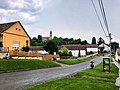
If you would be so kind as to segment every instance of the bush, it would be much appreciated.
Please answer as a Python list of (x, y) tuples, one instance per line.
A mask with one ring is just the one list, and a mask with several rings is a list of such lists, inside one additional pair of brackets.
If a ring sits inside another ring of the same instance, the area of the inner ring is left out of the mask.
[(22, 51), (28, 52), (30, 49), (30, 47), (26, 46), (27, 47), (22, 47)]
[(94, 54), (93, 51), (89, 51), (91, 52), (87, 52), (87, 55)]

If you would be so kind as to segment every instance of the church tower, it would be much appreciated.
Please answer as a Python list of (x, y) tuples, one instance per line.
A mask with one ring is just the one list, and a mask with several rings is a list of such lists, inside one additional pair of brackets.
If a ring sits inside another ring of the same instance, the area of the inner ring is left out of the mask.
[(52, 39), (52, 30), (50, 30), (50, 39)]

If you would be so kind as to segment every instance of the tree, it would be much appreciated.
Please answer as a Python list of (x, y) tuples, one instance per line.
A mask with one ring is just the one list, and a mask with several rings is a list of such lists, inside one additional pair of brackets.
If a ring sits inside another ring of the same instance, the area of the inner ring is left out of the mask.
[(84, 45), (89, 43), (85, 40), (81, 42), (81, 45)]
[(106, 43), (105, 42), (101, 37), (98, 39), (98, 45), (101, 45), (102, 43)]
[(64, 48), (61, 48), (60, 52), (60, 56), (69, 56), (69, 52), (67, 48), (66, 47), (62, 47)]
[(96, 44), (96, 38), (94, 36), (92, 39), (92, 44)]
[(119, 43), (116, 42), (112, 42), (111, 45), (111, 50), (114, 52), (116, 52), (116, 49), (119, 48)]
[(43, 47), (45, 51), (46, 51), (50, 54), (54, 54), (54, 52), (58, 52), (58, 48), (56, 44), (53, 40), (49, 40)]
[(42, 36), (40, 35), (38, 35), (38, 40), (42, 41)]

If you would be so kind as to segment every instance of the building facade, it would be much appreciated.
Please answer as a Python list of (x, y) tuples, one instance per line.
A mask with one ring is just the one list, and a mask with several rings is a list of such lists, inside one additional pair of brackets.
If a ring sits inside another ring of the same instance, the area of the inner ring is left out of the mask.
[(3, 47), (8, 47), (9, 49), (10, 50), (20, 49), (19, 50), (24, 46), (26, 46), (30, 47), (30, 37), (29, 36), (20, 22), (21, 21), (18, 21), (14, 22), (4, 23), (0, 24), (0, 42), (2, 42)]

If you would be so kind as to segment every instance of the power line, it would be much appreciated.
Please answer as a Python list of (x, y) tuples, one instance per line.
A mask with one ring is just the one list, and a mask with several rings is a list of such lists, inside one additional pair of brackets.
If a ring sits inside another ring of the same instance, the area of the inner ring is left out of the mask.
[(102, 0), (98, 0), (98, 1), (100, 8), (103, 19), (105, 25), (108, 33), (109, 35), (109, 29), (107, 21), (106, 15), (104, 7)]
[(96, 14), (101, 27), (106, 37), (107, 35), (104, 28), (100, 18), (98, 14), (97, 10), (93, 1), (94, 0), (91, 0), (93, 6)]

